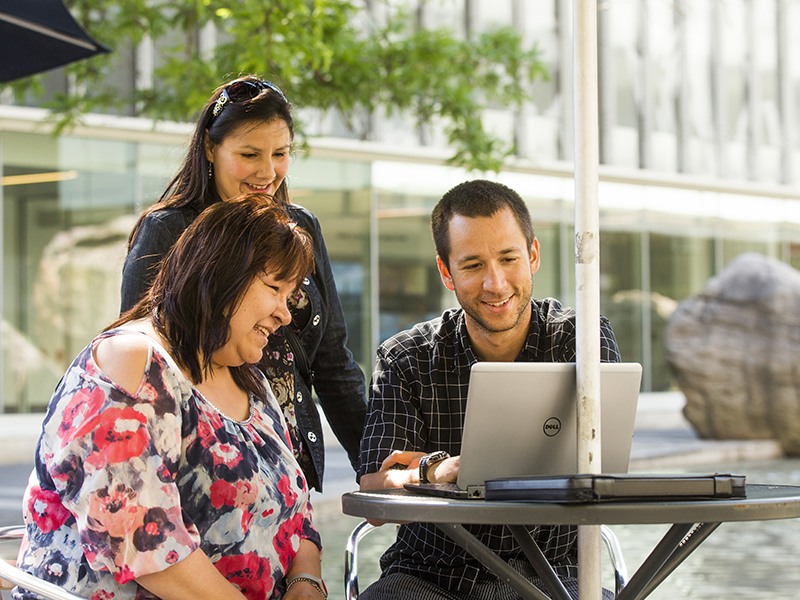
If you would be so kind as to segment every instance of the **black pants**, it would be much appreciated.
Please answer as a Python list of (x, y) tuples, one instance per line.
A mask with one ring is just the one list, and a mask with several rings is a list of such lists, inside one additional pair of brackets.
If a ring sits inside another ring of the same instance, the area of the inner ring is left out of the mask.
[[(359, 595), (359, 600), (519, 600), (519, 597), (513, 589), (502, 582), (478, 584), (469, 597), (449, 592), (429, 582), (410, 575), (395, 573), (381, 578), (370, 586)], [(573, 600), (578, 600), (578, 580), (571, 578), (566, 578), (561, 580)], [(613, 600), (613, 593), (609, 590), (603, 588), (603, 600)], [(546, 594), (549, 594), (540, 580), (532, 582)]]

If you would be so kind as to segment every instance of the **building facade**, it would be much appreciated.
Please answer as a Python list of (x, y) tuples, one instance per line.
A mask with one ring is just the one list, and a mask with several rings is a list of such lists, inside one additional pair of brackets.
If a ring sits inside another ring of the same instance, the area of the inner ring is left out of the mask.
[[(600, 114), (601, 118), (600, 223), (601, 311), (611, 319), (624, 359), (644, 364), (643, 391), (665, 391), (675, 386), (663, 357), (663, 327), (679, 302), (695, 294), (736, 255), (752, 250), (800, 267), (800, 134), (800, 39), (791, 39), (787, 32), (800, 29), (800, 0), (757, 0), (730, 0), (611, 0), (599, 4)], [(409, 118), (375, 116), (369, 142), (353, 139), (335, 116), (299, 110), (311, 133), (309, 153), (295, 156), (289, 173), (292, 198), (315, 213), (321, 221), (348, 324), (350, 347), (368, 376), (378, 342), (457, 303), (439, 280), (429, 228), (430, 210), (444, 191), (465, 179), (480, 176), (497, 179), (518, 190), (530, 207), (542, 252), (542, 267), (533, 280), (535, 297), (553, 296), (574, 304), (574, 189), (572, 159), (571, 0), (430, 0), (413, 4), (424, 26), (454, 25), (461, 36), (496, 25), (512, 25), (541, 49), (551, 74), (547, 81), (536, 82), (531, 99), (521, 110), (486, 110), (485, 118), (495, 131), (516, 143), (517, 156), (502, 173), (479, 175), (445, 165), (449, 153), (436, 126), (420, 132)], [(45, 110), (0, 103), (0, 164), (2, 168), (2, 413), (41, 412), (69, 361), (95, 334), (118, 316), (120, 275), (128, 234), (140, 210), (156, 200), (182, 158), (191, 126), (96, 114), (66, 135), (51, 136)], [(127, 68), (141, 75), (147, 46), (128, 58)], [(66, 85), (56, 72), (50, 84)]]

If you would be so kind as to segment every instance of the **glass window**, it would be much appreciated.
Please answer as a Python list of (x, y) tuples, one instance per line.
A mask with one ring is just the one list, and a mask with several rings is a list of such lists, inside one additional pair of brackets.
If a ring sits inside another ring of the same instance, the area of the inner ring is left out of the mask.
[(697, 237), (652, 233), (649, 236), (650, 303), (651, 309), (651, 341), (652, 391), (664, 391), (675, 387), (664, 356), (664, 332), (668, 320), (680, 301), (696, 294), (704, 287), (707, 281), (715, 273), (715, 246), (714, 239), (710, 237)]
[(726, 222), (723, 226), (722, 254), (723, 266), (725, 266), (738, 255), (747, 252), (756, 252), (776, 259), (780, 257), (780, 247), (777, 230), (768, 224), (755, 224), (732, 222)]
[[(165, 183), (171, 164), (164, 160), (166, 147), (154, 145), (138, 147), (135, 143), (64, 136), (57, 138), (45, 135), (5, 132), (2, 138), (4, 162), (3, 168), (4, 340), (4, 410), (9, 413), (43, 410), (64, 370), (74, 357), (99, 331), (118, 317), (120, 277), (128, 236), (135, 219), (134, 209), (143, 190)], [(140, 161), (150, 165), (142, 174), (139, 170)]]
[(379, 273), (379, 343), (384, 341), (398, 332), (409, 328), (419, 322), (439, 316), (444, 308), (457, 306), (456, 296), (443, 287), (436, 264), (436, 254), (430, 230), (430, 211), (438, 199), (381, 192), (378, 197)]
[(369, 189), (370, 175), (370, 163), (312, 158), (302, 158), (293, 162), (290, 171), (290, 194), (294, 202), (310, 210), (319, 219), (348, 330), (347, 345), (356, 360), (367, 373), (371, 372), (373, 362), (370, 323), (370, 220), (371, 194)]
[(710, 4), (708, 0), (690, 0), (682, 3), (680, 10), (685, 21), (686, 33), (686, 52), (685, 77), (687, 81), (687, 127), (689, 140), (685, 165), (687, 172), (711, 175), (717, 160), (713, 155), (714, 137), (712, 103), (711, 48), (711, 33), (712, 29)]
[(642, 340), (642, 309), (646, 300), (643, 296), (641, 276), (641, 236), (638, 232), (600, 231), (600, 291), (601, 313), (610, 320), (623, 361), (644, 363)]

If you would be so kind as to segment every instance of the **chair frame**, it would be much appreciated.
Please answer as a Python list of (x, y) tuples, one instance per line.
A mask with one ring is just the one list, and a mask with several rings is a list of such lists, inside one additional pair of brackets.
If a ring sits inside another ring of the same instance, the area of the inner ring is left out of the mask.
[[(345, 551), (345, 571), (344, 576), (345, 600), (358, 600), (359, 590), (357, 566), (358, 554), (358, 545), (364, 537), (377, 528), (365, 520), (357, 525), (352, 532), (346, 542)], [(602, 525), (601, 530), (602, 539), (610, 557), (612, 567), (614, 571), (615, 587), (614, 597), (618, 596), (627, 583), (629, 578), (627, 567), (617, 537), (609, 527)]]
[[(39, 595), (49, 600), (88, 600), (83, 597), (71, 593), (50, 582), (41, 579), (14, 566), (3, 560), (0, 560), (0, 577), (14, 584)], [(0, 527), (0, 541), (21, 540), (27, 529), (23, 526)]]

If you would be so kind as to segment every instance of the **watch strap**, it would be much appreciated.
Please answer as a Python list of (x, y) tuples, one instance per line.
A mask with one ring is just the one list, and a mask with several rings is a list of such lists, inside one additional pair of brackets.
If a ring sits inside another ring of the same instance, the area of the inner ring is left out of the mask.
[(428, 478), (428, 472), (429, 468), (437, 463), (451, 457), (447, 452), (439, 450), (422, 456), (419, 463), (419, 475), (420, 483), (426, 484), (431, 482)]

